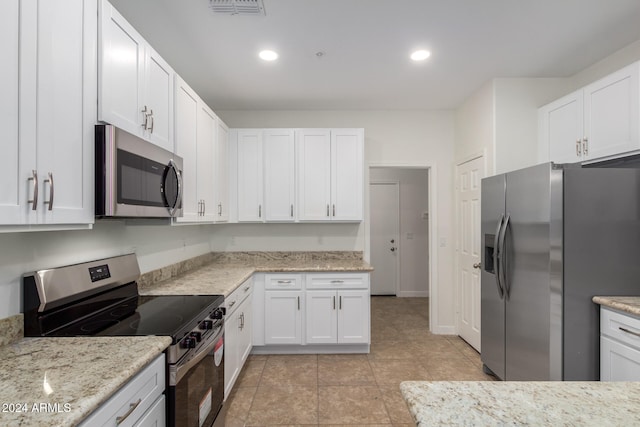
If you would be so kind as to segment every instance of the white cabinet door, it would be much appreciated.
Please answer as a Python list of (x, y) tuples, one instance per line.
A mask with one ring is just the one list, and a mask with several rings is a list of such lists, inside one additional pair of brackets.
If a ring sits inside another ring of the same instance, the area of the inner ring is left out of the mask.
[(314, 290), (306, 292), (305, 312), (306, 328), (306, 342), (313, 344), (336, 343), (338, 330), (337, 319), (337, 295), (336, 291), (330, 290)]
[(229, 221), (229, 210), (230, 206), (229, 199), (229, 130), (225, 123), (218, 117), (217, 124), (215, 159), (215, 177), (214, 181), (215, 203), (215, 209), (212, 213), (216, 222), (225, 222)]
[(265, 218), (267, 222), (291, 222), (295, 220), (295, 147), (293, 130), (288, 129), (269, 129), (263, 131), (264, 180), (264, 190)]
[(338, 305), (338, 333), (337, 343), (369, 343), (369, 335), (370, 304), (369, 291), (357, 290), (342, 290), (337, 291)]
[(238, 309), (240, 313), (240, 330), (238, 342), (238, 362), (241, 368), (252, 350), (252, 302), (251, 295), (245, 299)]
[(199, 163), (197, 146), (198, 142), (197, 136), (198, 126), (198, 107), (199, 99), (197, 95), (180, 77), (176, 75), (175, 116), (175, 153), (183, 159), (183, 216), (176, 218), (176, 222), (194, 222), (200, 220), (201, 202), (198, 192), (198, 163)]
[(239, 310), (235, 310), (231, 314), (226, 316), (225, 322), (224, 353), (224, 394), (226, 399), (229, 395), (240, 371), (239, 356), (239, 339), (241, 322)]
[(579, 90), (549, 104), (540, 108), (539, 112), (540, 118), (540, 143), (546, 145), (549, 150), (549, 160), (558, 163), (573, 163), (582, 161), (583, 115), (583, 91)]
[(607, 337), (601, 337), (600, 341), (601, 347), (601, 381), (640, 381), (640, 350), (623, 344)]
[(584, 136), (586, 140), (583, 148), (585, 159), (592, 159), (629, 152), (640, 148), (640, 63), (636, 62), (584, 88), (584, 121), (585, 129)]
[(296, 143), (298, 174), (298, 200), (297, 204), (298, 220), (303, 221), (330, 221), (331, 190), (331, 138), (329, 129), (303, 129), (296, 132), (295, 137)]
[(265, 293), (265, 344), (302, 344), (302, 324), (301, 307), (303, 303), (302, 298), (302, 291), (267, 291)]
[(263, 204), (263, 183), (262, 134), (260, 130), (237, 130), (237, 148), (238, 216), (238, 222), (262, 222), (264, 219)]
[(214, 152), (216, 140), (217, 126), (217, 117), (211, 109), (200, 100), (198, 104), (198, 129), (197, 160), (198, 180), (197, 184), (198, 198), (200, 202), (201, 221), (214, 221), (216, 217), (216, 213), (214, 189), (214, 174), (215, 154)]
[(134, 135), (143, 136), (146, 117), (143, 111), (145, 52), (146, 43), (142, 37), (107, 0), (101, 0), (99, 42), (100, 46), (99, 67), (99, 96), (98, 119), (116, 126)]
[(149, 110), (149, 118), (145, 133), (148, 139), (155, 144), (169, 151), (173, 151), (173, 140), (174, 132), (173, 128), (174, 88), (174, 72), (167, 62), (154, 50), (150, 46), (146, 46), (145, 65), (145, 75), (144, 102)]
[[(21, 153), (21, 146), (19, 136), (19, 114), (20, 52), (19, 48), (20, 28), (20, 0), (3, 0), (0, 4), (0, 59), (1, 64), (0, 71), (0, 126), (3, 130), (2, 145), (4, 165), (0, 170), (0, 179), (2, 183), (0, 187), (0, 224), (19, 224), (26, 220), (24, 216), (28, 214), (27, 198), (33, 194), (28, 178), (35, 167), (35, 153)], [(33, 126), (34, 116), (30, 114), (29, 120)]]
[(363, 217), (363, 153), (364, 145), (362, 129), (340, 129), (331, 131), (331, 192), (332, 196), (331, 219), (339, 221), (361, 221)]
[(40, 186), (38, 211), (42, 215), (38, 222), (55, 224), (74, 223), (92, 223), (94, 206), (93, 197), (94, 128), (96, 113), (96, 50), (95, 35), (97, 28), (95, 3), (81, 0), (38, 1), (37, 36), (37, 111), (35, 116), (36, 132), (34, 136), (36, 140)]

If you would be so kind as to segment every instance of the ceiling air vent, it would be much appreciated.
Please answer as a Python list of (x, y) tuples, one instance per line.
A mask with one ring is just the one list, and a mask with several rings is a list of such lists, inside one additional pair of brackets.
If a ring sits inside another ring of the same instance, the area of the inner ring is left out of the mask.
[(210, 6), (214, 13), (220, 14), (243, 15), (265, 15), (263, 0), (210, 0)]

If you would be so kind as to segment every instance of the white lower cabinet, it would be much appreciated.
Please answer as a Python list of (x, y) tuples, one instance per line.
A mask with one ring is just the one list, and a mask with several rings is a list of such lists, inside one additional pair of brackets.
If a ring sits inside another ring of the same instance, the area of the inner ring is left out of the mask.
[(161, 354), (131, 380), (81, 423), (80, 427), (111, 426), (127, 427), (132, 426), (153, 426), (162, 427), (166, 425), (166, 409), (164, 392), (165, 388), (165, 355)]
[(228, 397), (249, 354), (252, 348), (252, 279), (249, 279), (225, 299), (225, 304), (227, 311), (225, 321), (225, 399)]
[(264, 307), (264, 325), (265, 329), (264, 344), (302, 344), (302, 309), (303, 305), (302, 274), (266, 274), (265, 278)]
[(601, 322), (600, 329), (601, 333), (600, 344), (601, 357), (600, 377), (601, 381), (640, 381), (640, 318), (601, 307)]
[[(370, 339), (370, 294), (368, 273), (317, 273), (295, 274), (275, 274), (267, 273), (262, 280), (264, 291), (255, 294), (262, 300), (264, 309), (262, 313), (254, 308), (255, 326), (254, 338), (267, 348), (253, 348), (261, 353), (271, 350), (278, 352), (307, 352), (321, 347), (311, 345), (329, 345), (321, 348), (323, 352), (340, 351), (340, 347), (330, 347), (334, 345), (353, 344), (348, 352), (367, 352)], [(253, 301), (257, 306), (261, 302), (257, 298)]]

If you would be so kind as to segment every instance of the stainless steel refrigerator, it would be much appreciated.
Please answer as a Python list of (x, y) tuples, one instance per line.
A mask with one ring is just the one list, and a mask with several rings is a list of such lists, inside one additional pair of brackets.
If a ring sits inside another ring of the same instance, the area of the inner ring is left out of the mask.
[(482, 236), (481, 315), (481, 356), (485, 371), (490, 371), (503, 380), (599, 380), (599, 307), (590, 300), (595, 295), (640, 295), (640, 168), (584, 168), (572, 165), (565, 166), (548, 163), (482, 179), (481, 231)]

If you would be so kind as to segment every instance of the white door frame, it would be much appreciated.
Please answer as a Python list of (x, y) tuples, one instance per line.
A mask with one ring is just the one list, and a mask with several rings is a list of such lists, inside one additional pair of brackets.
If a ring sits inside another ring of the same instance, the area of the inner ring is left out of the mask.
[(393, 180), (375, 180), (369, 182), (369, 190), (371, 187), (371, 185), (396, 185), (398, 192), (398, 196), (395, 202), (397, 208), (398, 214), (398, 221), (395, 225), (395, 229), (397, 238), (397, 242), (396, 273), (396, 279), (395, 296), (399, 296), (399, 291), (401, 276), (400, 267), (401, 263), (402, 251), (400, 233), (400, 182)]
[[(438, 313), (436, 301), (438, 301), (438, 287), (434, 285), (438, 276), (437, 263), (437, 250), (438, 234), (436, 225), (437, 223), (437, 165), (425, 164), (372, 163), (368, 163), (364, 186), (367, 190), (370, 182), (370, 168), (377, 168), (413, 169), (426, 170), (428, 178), (428, 223), (429, 243), (428, 264), (429, 272), (428, 279), (429, 301), (429, 328), (431, 332), (438, 334), (453, 334), (454, 330), (449, 327), (439, 328)], [(370, 202), (369, 191), (365, 191), (365, 201), (364, 260), (370, 262)]]
[(454, 174), (454, 237), (455, 241), (454, 264), (454, 290), (455, 312), (455, 335), (459, 334), (460, 328), (459, 320), (460, 320), (461, 303), (459, 292), (458, 293), (460, 285), (458, 271), (460, 267), (458, 257), (460, 237), (461, 231), (458, 226), (459, 224), (459, 210), (457, 192), (459, 187), (457, 170), (460, 166), (468, 162), (481, 158), (483, 159), (485, 174), (481, 179), (487, 176), (488, 172), (487, 167), (487, 163), (486, 148), (482, 151), (462, 158), (456, 162)]

